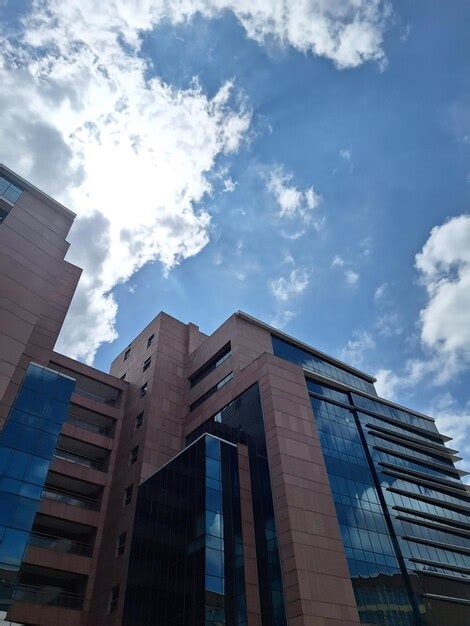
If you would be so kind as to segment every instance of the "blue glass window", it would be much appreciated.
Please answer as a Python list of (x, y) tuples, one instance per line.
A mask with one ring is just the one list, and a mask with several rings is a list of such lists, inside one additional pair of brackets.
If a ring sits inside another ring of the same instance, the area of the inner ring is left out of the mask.
[[(68, 413), (69, 402), (74, 386), (74, 380), (35, 364), (30, 364), (25, 375), (4, 427), (0, 434), (0, 579), (4, 578), (2, 570), (18, 572), (41, 497), (47, 474), (57, 442), (59, 430)], [(11, 593), (11, 586), (2, 589), (0, 584), (0, 592), (3, 598), (8, 598)]]
[(274, 355), (299, 365), (306, 370), (337, 380), (351, 387), (376, 396), (376, 393), (373, 382), (350, 372), (312, 353), (274, 335), (272, 335), (272, 342)]
[(14, 204), (18, 199), (23, 191), (22, 189), (2, 176), (0, 176), (0, 196), (5, 198)]
[[(329, 478), (361, 622), (365, 624), (383, 624), (415, 626), (415, 614), (395, 550), (374, 478), (369, 465), (354, 412), (336, 405), (328, 401), (329, 388), (325, 386), (324, 399), (312, 397), (311, 401)], [(317, 384), (314, 392), (319, 393)]]

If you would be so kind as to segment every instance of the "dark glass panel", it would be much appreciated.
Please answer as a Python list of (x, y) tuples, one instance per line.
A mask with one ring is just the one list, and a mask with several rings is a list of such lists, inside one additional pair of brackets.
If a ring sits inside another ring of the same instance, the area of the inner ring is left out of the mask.
[[(199, 439), (139, 487), (129, 566), (123, 624), (147, 626), (193, 626), (209, 624), (231, 626), (240, 626), (247, 624), (243, 556), (241, 537), (241, 522), (237, 451), (235, 446), (206, 435)], [(217, 474), (221, 480), (208, 479), (207, 474)]]
[(280, 563), (274, 514), (274, 510), (269, 468), (266, 449), (265, 432), (258, 385), (254, 385), (199, 427), (188, 436), (187, 442), (195, 441), (202, 433), (209, 432), (235, 442), (240, 441), (248, 446), (250, 466), (250, 478), (253, 502), (254, 515), (255, 537), (262, 622), (264, 626), (286, 626), (286, 620)]
[(336, 365), (317, 355), (312, 353), (276, 336), (272, 334), (273, 353), (277, 356), (301, 366), (305, 369), (341, 382), (351, 387), (370, 394), (377, 395), (373, 383)]

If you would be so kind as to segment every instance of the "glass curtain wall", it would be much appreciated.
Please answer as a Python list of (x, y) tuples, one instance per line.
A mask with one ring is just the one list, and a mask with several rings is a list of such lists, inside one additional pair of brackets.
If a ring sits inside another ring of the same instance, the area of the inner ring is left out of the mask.
[[(462, 472), (454, 467), (455, 452), (444, 445), (448, 438), (439, 433), (433, 420), (353, 392), (347, 393), (308, 380), (307, 384), (329, 476), (362, 622), (382, 624), (409, 624), (467, 626), (470, 622), (470, 541), (468, 531), (470, 524), (470, 499), (461, 479)], [(370, 602), (385, 580), (387, 602)]]
[(195, 439), (205, 432), (212, 432), (230, 440), (243, 443), (248, 447), (251, 489), (252, 493), (259, 589), (262, 621), (263, 626), (287, 626), (282, 579), (273, 501), (262, 410), (258, 384), (255, 384), (239, 396), (189, 435), (188, 442)]
[(39, 506), (46, 478), (53, 456), (61, 429), (68, 416), (70, 399), (75, 383), (73, 379), (44, 367), (30, 363), (25, 375), (4, 427), (0, 435), (0, 609), (6, 610), (15, 587), (15, 582), (29, 538), (34, 519)]
[(246, 626), (247, 622), (238, 471), (237, 447), (207, 434), (197, 440), (140, 486), (137, 503), (125, 601), (123, 624), (146, 626)]

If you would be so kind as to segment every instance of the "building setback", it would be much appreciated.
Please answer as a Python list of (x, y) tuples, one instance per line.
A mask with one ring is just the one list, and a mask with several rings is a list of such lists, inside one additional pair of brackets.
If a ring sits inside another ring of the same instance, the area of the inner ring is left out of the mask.
[(210, 335), (161, 312), (112, 363), (109, 375), (57, 353), (53, 349), (81, 271), (64, 260), (73, 214), (9, 170), (0, 167), (0, 449), (0, 622), (44, 626), (319, 626), (387, 625), (393, 626), (468, 626), (470, 622), (470, 499), (455, 463), (459, 458), (430, 417), (377, 397), (373, 378), (239, 311)]

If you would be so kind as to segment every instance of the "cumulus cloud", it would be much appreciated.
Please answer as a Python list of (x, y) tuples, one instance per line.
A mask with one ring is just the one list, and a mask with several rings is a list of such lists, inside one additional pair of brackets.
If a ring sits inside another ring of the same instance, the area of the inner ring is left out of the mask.
[(342, 349), (340, 358), (344, 361), (356, 367), (361, 367), (364, 360), (364, 353), (368, 350), (375, 348), (375, 341), (369, 333), (365, 331), (360, 332), (356, 331), (354, 334), (352, 339), (347, 342), (346, 346)]
[(343, 258), (338, 255), (336, 255), (333, 260), (332, 263), (332, 267), (343, 267), (345, 264), (345, 262)]
[(154, 26), (156, 15), (142, 3), (132, 9), (127, 3), (100, 3), (85, 0), (78, 2), (35, 2), (24, 23), (24, 29), (14, 44), (3, 38), (5, 53), (0, 65), (2, 125), (0, 140), (2, 159), (78, 213), (78, 218), (70, 236), (71, 246), (69, 259), (85, 269), (59, 341), (58, 349), (74, 357), (91, 362), (99, 343), (113, 340), (116, 335), (114, 326), (117, 308), (111, 291), (115, 285), (126, 280), (148, 261), (159, 260), (167, 270), (182, 260), (199, 252), (208, 241), (209, 214), (196, 209), (197, 203), (212, 190), (208, 175), (215, 166), (217, 157), (237, 150), (250, 124), (250, 112), (235, 97), (232, 83), (225, 83), (211, 100), (196, 83), (184, 90), (173, 89), (158, 78), (146, 78), (149, 66), (139, 53), (139, 31)]
[(297, 268), (290, 272), (287, 276), (282, 276), (275, 279), (270, 282), (269, 285), (271, 292), (278, 301), (283, 302), (287, 302), (291, 298), (299, 295), (303, 293), (309, 284), (309, 273), (307, 269)]
[[(4, 23), (0, 36), (3, 54), (0, 64), (2, 127), (0, 134), (1, 159), (79, 214), (71, 236), (71, 260), (85, 269), (57, 348), (73, 357), (91, 362), (101, 342), (114, 340), (117, 307), (111, 291), (118, 283), (126, 281), (148, 261), (159, 260), (167, 271), (181, 261), (199, 252), (208, 241), (209, 214), (196, 208), (205, 195), (212, 193), (211, 176), (219, 156), (237, 151), (250, 126), (250, 114), (230, 82), (223, 85), (215, 96), (210, 99), (196, 82), (186, 89), (174, 89), (152, 74), (156, 65), (142, 57), (141, 36), (163, 21), (176, 24), (188, 22), (198, 13), (207, 18), (219, 17), (227, 10), (232, 11), (248, 36), (262, 45), (275, 43), (329, 59), (339, 68), (350, 68), (372, 60), (384, 63), (382, 40), (390, 13), (386, 0), (338, 0), (331, 4), (318, 0), (286, 4), (281, 0), (192, 0), (169, 3), (163, 0), (145, 0), (141, 2), (84, 0), (32, 0), (19, 31), (9, 34)], [(312, 189), (306, 189), (296, 206), (295, 194), (283, 196), (287, 213), (311, 213), (320, 200)], [(234, 191), (235, 182), (227, 174), (222, 185), (226, 192)]]
[(276, 202), (277, 214), (278, 218), (283, 221), (283, 230), (282, 234), (291, 239), (295, 239), (304, 234), (308, 225), (313, 224), (317, 230), (322, 226), (322, 219), (318, 216), (316, 210), (321, 201), (321, 196), (316, 193), (312, 186), (302, 191), (292, 183), (293, 177), (292, 173), (287, 173), (282, 166), (276, 166), (269, 173), (267, 177), (266, 188), (274, 198)]
[[(431, 416), (435, 417), (437, 426), (440, 431), (453, 439), (451, 446), (460, 451), (461, 455), (466, 459), (470, 458), (470, 401), (464, 407), (460, 407), (455, 399), (449, 392), (436, 396), (427, 408), (426, 412)], [(466, 483), (470, 481), (470, 477), (467, 477)]]
[(461, 215), (450, 220), (441, 226), (432, 229), (430, 236), (422, 250), (416, 257), (416, 265), (428, 294), (427, 306), (420, 312), (421, 330), (421, 338), (425, 346), (440, 356), (443, 371), (438, 372), (438, 379), (443, 383), (470, 364), (470, 215)]
[(442, 225), (434, 227), (421, 252), (416, 255), (416, 265), (421, 281), (427, 292), (428, 300), (419, 317), (421, 345), (426, 357), (410, 359), (405, 364), (403, 373), (397, 374), (390, 370), (381, 370), (375, 375), (379, 380), (378, 387), (385, 396), (393, 398), (399, 390), (410, 388), (425, 379), (436, 385), (443, 384), (467, 370), (470, 364), (470, 215), (461, 215), (451, 219)]
[(387, 0), (337, 0), (326, 2), (322, 0), (304, 0), (300, 2), (285, 2), (285, 0), (190, 0), (184, 2), (146, 1), (151, 6), (156, 14), (165, 16), (175, 21), (189, 20), (197, 11), (206, 17), (219, 16), (225, 10), (231, 10), (246, 32), (247, 36), (262, 45), (273, 41), (278, 44), (291, 46), (302, 53), (309, 53), (329, 59), (340, 69), (356, 67), (367, 61), (377, 61), (382, 67), (386, 60), (383, 48), (383, 37), (391, 15), (391, 6)]
[(360, 277), (358, 273), (351, 269), (347, 269), (344, 274), (347, 282), (350, 285), (356, 285), (359, 280)]

